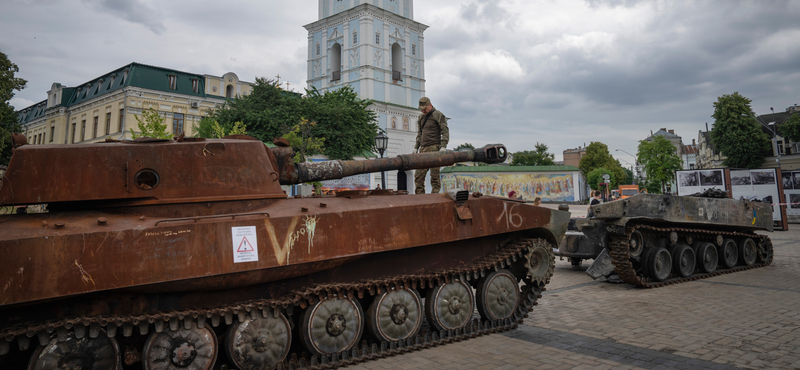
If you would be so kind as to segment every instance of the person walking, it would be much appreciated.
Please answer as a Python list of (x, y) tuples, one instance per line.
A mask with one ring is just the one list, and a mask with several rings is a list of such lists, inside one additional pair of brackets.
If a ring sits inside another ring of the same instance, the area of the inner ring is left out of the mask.
[[(417, 124), (417, 132), (415, 148), (415, 153), (422, 153), (429, 152), (444, 151), (449, 141), (449, 130), (447, 124), (447, 120), (444, 114), (434, 108), (428, 97), (422, 97), (419, 101), (419, 108), (421, 111)], [(425, 194), (425, 179), (428, 169), (417, 169), (415, 172), (415, 194)], [(440, 189), (440, 178), (439, 180), (440, 168), (430, 168), (432, 193), (439, 193)]]

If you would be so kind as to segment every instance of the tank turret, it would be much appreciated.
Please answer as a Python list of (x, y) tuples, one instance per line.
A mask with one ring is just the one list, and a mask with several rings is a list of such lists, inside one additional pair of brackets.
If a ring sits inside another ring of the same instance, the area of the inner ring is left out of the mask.
[(502, 144), (489, 145), (475, 150), (453, 151), (401, 155), (396, 157), (356, 161), (331, 161), (295, 164), (292, 158), (295, 154), (283, 139), (275, 140), (279, 147), (269, 148), (254, 138), (242, 134), (221, 139), (186, 138), (177, 141), (148, 139), (131, 141), (113, 141), (87, 145), (21, 145), (15, 148), (5, 176), (0, 183), (0, 204), (7, 205), (49, 204), (50, 209), (74, 209), (165, 204), (285, 198), (281, 185), (336, 179), (351, 175), (391, 170), (406, 170), (451, 165), (458, 162), (500, 163), (506, 159), (507, 151)]

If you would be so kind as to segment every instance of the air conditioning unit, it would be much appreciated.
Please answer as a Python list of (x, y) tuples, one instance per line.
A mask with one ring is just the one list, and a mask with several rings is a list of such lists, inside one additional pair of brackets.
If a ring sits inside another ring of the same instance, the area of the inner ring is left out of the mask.
[(191, 107), (194, 108), (198, 108), (199, 106), (199, 102), (191, 102)]
[(392, 74), (392, 79), (396, 81), (400, 81), (402, 80), (401, 73), (400, 71), (393, 71)]
[(341, 71), (333, 71), (332, 74), (332, 81), (336, 81), (341, 79)]

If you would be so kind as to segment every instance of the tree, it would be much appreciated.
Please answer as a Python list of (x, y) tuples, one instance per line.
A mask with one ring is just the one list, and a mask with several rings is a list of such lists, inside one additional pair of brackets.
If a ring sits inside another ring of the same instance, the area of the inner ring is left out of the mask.
[(297, 163), (301, 163), (306, 162), (307, 158), (316, 154), (320, 154), (324, 153), (324, 148), (325, 138), (314, 137), (313, 132), (317, 123), (303, 119), (299, 124), (294, 127), (291, 131), (283, 137), (287, 139), (294, 150), (295, 154), (293, 159)]
[(132, 138), (135, 139), (142, 137), (146, 137), (160, 139), (171, 139), (173, 136), (166, 132), (167, 126), (164, 122), (164, 118), (154, 108), (150, 108), (142, 112), (142, 118), (141, 120), (137, 114), (135, 117), (140, 133), (138, 134), (132, 131)]
[(201, 119), (199, 124), (194, 124), (192, 128), (195, 135), (195, 137), (212, 138), (222, 138), (229, 135), (242, 135), (247, 134), (245, 125), (241, 122), (236, 122), (231, 125), (221, 126), (214, 118), (207, 116)]
[(466, 149), (470, 149), (474, 150), (476, 148), (470, 143), (465, 143), (460, 145), (459, 145), (456, 147), (455, 147), (454, 151), (458, 151), (458, 150), (466, 148)]
[(535, 145), (535, 150), (531, 151), (522, 151), (511, 154), (513, 158), (511, 164), (513, 166), (537, 166), (554, 165), (554, 154), (547, 152), (548, 148), (546, 144), (537, 142)]
[(711, 140), (716, 147), (720, 150), (721, 154), (727, 157), (723, 162), (724, 166), (738, 168), (756, 168), (763, 165), (765, 155), (770, 151), (769, 139), (767, 135), (761, 131), (760, 125), (756, 120), (750, 106), (751, 100), (741, 95), (737, 91), (730, 95), (722, 95), (714, 104), (714, 112), (712, 116), (715, 120), (714, 126), (710, 134)]
[(613, 189), (618, 186), (618, 180), (626, 178), (624, 171), (615, 159), (609, 153), (607, 145), (600, 142), (591, 142), (586, 148), (586, 153), (580, 160), (579, 168), (587, 177), (590, 172), (597, 168), (605, 168), (614, 175), (614, 180), (611, 185)]
[(650, 178), (647, 178), (642, 181), (640, 178), (640, 186), (639, 184), (640, 189), (646, 189), (648, 193), (653, 194), (660, 194), (662, 193), (661, 188), (661, 183)]
[[(603, 167), (600, 167), (593, 170), (587, 174), (587, 181), (591, 189), (599, 190), (599, 184), (605, 182), (606, 182), (602, 176), (608, 174), (610, 178), (608, 182), (614, 184), (616, 180), (614, 173), (610, 170)], [(613, 184), (611, 187), (614, 188)]]
[(8, 102), (14, 97), (14, 90), (21, 91), (25, 86), (28, 81), (14, 76), (19, 72), (18, 66), (10, 61), (4, 53), (0, 52), (0, 164), (6, 165), (10, 159), (12, 146), (11, 143), (11, 134), (22, 130), (17, 121), (17, 115), (14, 108)]
[(643, 164), (645, 173), (650, 181), (654, 181), (660, 184), (662, 193), (665, 191), (667, 183), (671, 181), (675, 178), (675, 171), (681, 170), (681, 158), (675, 153), (675, 148), (669, 140), (662, 136), (655, 136), (654, 140), (650, 141), (640, 141), (637, 154), (637, 161)]
[(625, 185), (629, 185), (633, 184), (634, 176), (633, 172), (629, 169), (624, 167), (620, 167), (625, 171), (626, 177), (624, 181), (620, 181), (620, 184)]
[(791, 115), (783, 125), (781, 125), (780, 130), (783, 135), (787, 137), (794, 142), (800, 142), (800, 113), (796, 113)]
[(365, 151), (373, 150), (374, 137), (378, 129), (376, 112), (366, 109), (373, 101), (360, 99), (351, 86), (346, 86), (322, 94), (314, 88), (306, 90), (307, 95), (304, 99), (298, 94), (281, 90), (275, 81), (257, 77), (251, 94), (230, 100), (224, 107), (216, 111), (212, 116), (222, 127), (231, 127), (236, 122), (242, 122), (248, 129), (249, 134), (263, 141), (269, 141), (287, 134), (295, 128), (304, 118), (315, 124), (312, 129), (311, 136), (325, 139), (325, 153), (331, 159), (351, 159)]

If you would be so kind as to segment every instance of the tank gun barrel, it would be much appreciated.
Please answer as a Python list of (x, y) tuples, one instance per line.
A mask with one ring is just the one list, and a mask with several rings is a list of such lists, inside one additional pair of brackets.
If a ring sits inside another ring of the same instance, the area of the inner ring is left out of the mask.
[[(464, 149), (457, 151), (445, 151), (399, 155), (393, 158), (384, 158), (368, 160), (350, 161), (336, 160), (295, 164), (281, 166), (280, 184), (287, 185), (318, 181), (337, 179), (353, 175), (395, 170), (407, 170), (448, 166), (460, 162), (480, 162), (490, 164), (501, 163), (507, 159), (507, 148), (501, 144), (490, 144), (481, 148), (473, 149)], [(275, 155), (279, 158), (290, 158), (290, 156)]]

